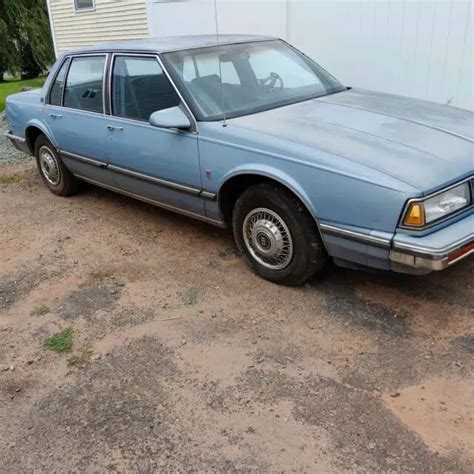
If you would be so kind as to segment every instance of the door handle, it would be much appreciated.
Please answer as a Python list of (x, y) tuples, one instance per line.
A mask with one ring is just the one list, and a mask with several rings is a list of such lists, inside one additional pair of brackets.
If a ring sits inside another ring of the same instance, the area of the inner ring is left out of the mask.
[(49, 116), (54, 119), (60, 119), (63, 117), (61, 116), (63, 115), (59, 114), (50, 113)]
[(123, 131), (123, 127), (108, 125), (107, 124), (107, 129), (110, 131), (118, 130), (119, 131)]

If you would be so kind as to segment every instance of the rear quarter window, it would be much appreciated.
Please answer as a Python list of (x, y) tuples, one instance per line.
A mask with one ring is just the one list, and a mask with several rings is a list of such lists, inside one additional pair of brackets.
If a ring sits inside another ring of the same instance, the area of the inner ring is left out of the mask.
[(60, 106), (62, 101), (62, 97), (65, 79), (70, 59), (67, 59), (63, 64), (57, 75), (51, 88), (49, 100), (49, 104)]

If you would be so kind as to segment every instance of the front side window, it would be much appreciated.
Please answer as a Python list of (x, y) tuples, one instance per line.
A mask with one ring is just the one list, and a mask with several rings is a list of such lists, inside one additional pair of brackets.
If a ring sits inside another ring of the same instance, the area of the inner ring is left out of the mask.
[(52, 105), (56, 105), (60, 106), (61, 104), (64, 85), (67, 70), (69, 63), (69, 58), (63, 64), (60, 69), (51, 88), (49, 102)]
[(113, 115), (121, 117), (144, 121), (148, 121), (153, 112), (179, 105), (181, 100), (172, 85), (164, 73), (156, 58), (152, 57), (126, 56), (116, 56), (114, 63), (112, 77), (112, 111)]
[(281, 40), (257, 41), (256, 42), (225, 45), (165, 53), (164, 59), (172, 76), (181, 87), (182, 92), (189, 101), (196, 116), (201, 120), (221, 120), (224, 115), (230, 118), (279, 107), (345, 90), (342, 84), (314, 62)]
[(95, 8), (95, 4), (94, 0), (74, 0), (75, 9), (76, 11), (91, 10)]
[(99, 113), (103, 113), (103, 93), (102, 95), (104, 69), (106, 56), (90, 56), (88, 57), (79, 57), (73, 58), (67, 78), (64, 96), (64, 106), (66, 107)]

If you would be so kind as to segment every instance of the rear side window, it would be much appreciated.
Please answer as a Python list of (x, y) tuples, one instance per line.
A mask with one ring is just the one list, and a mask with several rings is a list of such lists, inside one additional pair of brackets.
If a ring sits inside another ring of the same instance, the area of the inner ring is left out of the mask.
[(156, 58), (131, 56), (116, 56), (114, 63), (112, 78), (112, 113), (116, 116), (138, 120), (148, 121), (153, 112), (179, 105), (180, 99), (172, 85), (164, 73)]
[(106, 58), (105, 56), (90, 56), (88, 57), (79, 57), (73, 58), (71, 64), (67, 78), (64, 99), (64, 106), (66, 107), (99, 113), (103, 113), (103, 93), (102, 95), (104, 67)]
[(60, 70), (57, 75), (55, 80), (51, 88), (50, 94), (50, 98), (49, 103), (52, 105), (56, 105), (61, 106), (62, 96), (66, 74), (69, 63), (69, 58), (63, 64)]

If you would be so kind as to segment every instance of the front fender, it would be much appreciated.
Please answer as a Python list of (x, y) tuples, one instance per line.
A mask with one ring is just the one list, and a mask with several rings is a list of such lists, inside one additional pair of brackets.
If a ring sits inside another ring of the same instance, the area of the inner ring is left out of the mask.
[(271, 179), (277, 182), (295, 194), (303, 203), (316, 221), (317, 219), (317, 210), (307, 194), (298, 181), (294, 177), (275, 167), (261, 164), (246, 164), (235, 167), (223, 176), (218, 188), (217, 198), (219, 203), (219, 194), (222, 189), (229, 180), (238, 176), (249, 175), (257, 175)]
[[(237, 128), (225, 127), (203, 122), (200, 126), (199, 150), (201, 167), (203, 171), (203, 187), (207, 193), (218, 193), (226, 181), (240, 174), (257, 174), (271, 178), (285, 186), (297, 195), (318, 222), (334, 225), (343, 225), (385, 232), (393, 232), (396, 227), (401, 211), (408, 197), (416, 195), (416, 191), (388, 177), (364, 168), (348, 160), (313, 149), (309, 149), (293, 144), (293, 151), (287, 142), (274, 144), (274, 139), (263, 140), (251, 134), (252, 144), (249, 138), (249, 132)], [(218, 207), (209, 205), (205, 208), (215, 217), (219, 216)]]

